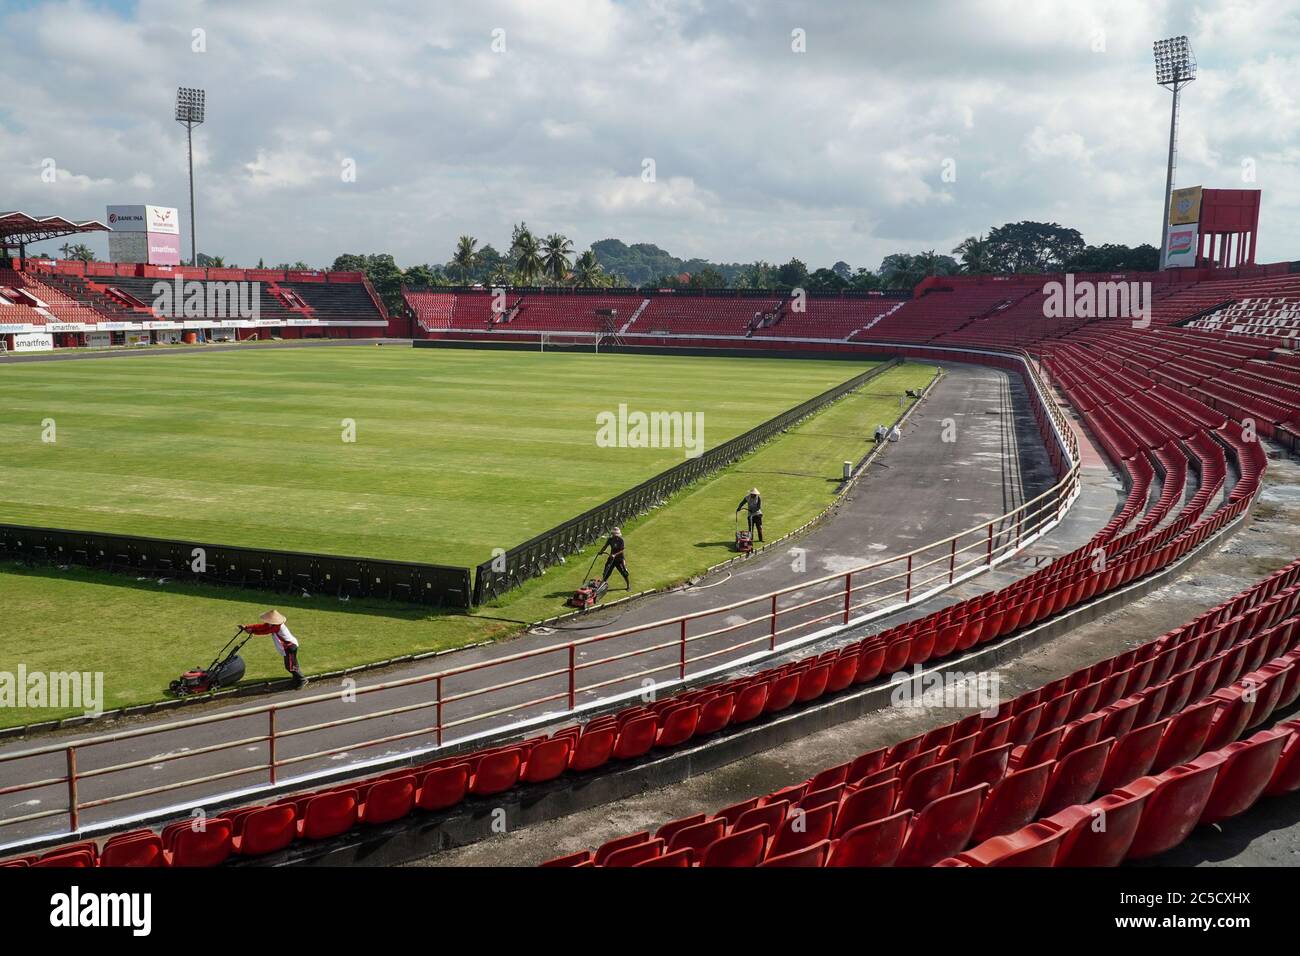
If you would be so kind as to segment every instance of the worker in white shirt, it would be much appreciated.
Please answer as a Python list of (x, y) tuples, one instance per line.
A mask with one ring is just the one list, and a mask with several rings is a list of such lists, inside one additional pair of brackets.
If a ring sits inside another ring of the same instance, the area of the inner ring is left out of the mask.
[(299, 642), (288, 628), (285, 616), (275, 609), (271, 609), (260, 616), (258, 624), (242, 625), (244, 630), (252, 634), (267, 634), (271, 636), (278, 652), (282, 655), (285, 668), (293, 677), (297, 688), (305, 686), (308, 681), (299, 668), (297, 657)]

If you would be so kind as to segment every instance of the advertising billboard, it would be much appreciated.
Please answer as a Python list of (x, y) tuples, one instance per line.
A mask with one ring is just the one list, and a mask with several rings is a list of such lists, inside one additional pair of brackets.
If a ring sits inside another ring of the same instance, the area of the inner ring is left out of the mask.
[(140, 204), (133, 205), (111, 205), (107, 207), (107, 224), (115, 232), (141, 232), (180, 235), (179, 216), (177, 208)]
[(180, 265), (180, 233), (179, 214), (176, 208), (145, 204), (130, 205), (111, 205), (107, 207), (107, 223), (112, 230), (109, 237), (110, 262), (157, 265)]
[(178, 235), (158, 234), (150, 232), (146, 234), (147, 240), (147, 262), (152, 265), (179, 265), (181, 261), (180, 254), (180, 239)]
[(1169, 216), (1169, 225), (1185, 225), (1199, 223), (1202, 198), (1202, 186), (1195, 186), (1174, 190), (1171, 194)]
[(1166, 268), (1195, 267), (1198, 249), (1198, 231), (1196, 225), (1179, 225), (1170, 227), (1165, 263)]
[(14, 351), (19, 352), (42, 351), (51, 351), (53, 347), (53, 337), (50, 333), (31, 332), (14, 335)]

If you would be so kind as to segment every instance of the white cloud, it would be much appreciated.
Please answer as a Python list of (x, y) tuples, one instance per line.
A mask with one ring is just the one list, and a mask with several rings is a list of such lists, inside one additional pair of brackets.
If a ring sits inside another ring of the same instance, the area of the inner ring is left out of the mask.
[[(1190, 15), (1163, 2), (999, 0), (922, 4), (827, 2), (792, 10), (774, 0), (575, 0), (558, 5), (516, 0), (434, 5), (372, 0), (361, 10), (349, 0), (278, 7), (251, 0), (140, 0), (131, 7), (52, 0), (0, 12), (0, 59), (10, 80), (0, 112), (0, 174), (9, 207), (91, 218), (119, 200), (188, 206), (184, 130), (171, 119), (173, 91), (180, 83), (208, 89), (208, 121), (194, 133), (201, 248), (239, 262), (298, 260), (325, 265), (343, 251), (391, 251), (402, 264), (445, 261), (462, 232), (502, 248), (515, 221), (567, 233), (579, 248), (606, 236), (657, 243), (675, 253), (730, 261), (803, 259), (815, 267), (840, 259), (868, 267), (899, 249), (948, 249), (966, 235), (1022, 218), (1051, 218), (1079, 228), (1091, 242), (1151, 242), (1163, 191), (1169, 96), (1153, 83), (1151, 40), (1189, 32), (1202, 70), (1184, 98), (1178, 182), (1238, 188), (1242, 158), (1251, 158), (1264, 196), (1259, 255), (1267, 261), (1300, 256), (1300, 14), (1289, 0), (1203, 0)], [(55, 184), (41, 183), (38, 164), (48, 156), (66, 171)], [(807, 30), (808, 53), (790, 52), (790, 29)], [(190, 52), (193, 26), (207, 30), (207, 53)], [(641, 160), (656, 159), (659, 182), (640, 181)], [(356, 183), (339, 181), (344, 157), (357, 159)], [(506, 53), (491, 51), (496, 28), (505, 29)], [(953, 160), (956, 182), (943, 181), (944, 160)]]

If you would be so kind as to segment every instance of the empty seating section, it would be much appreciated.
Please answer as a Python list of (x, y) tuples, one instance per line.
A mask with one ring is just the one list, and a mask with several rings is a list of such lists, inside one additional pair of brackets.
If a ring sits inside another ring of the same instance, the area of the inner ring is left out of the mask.
[(855, 333), (850, 340), (865, 341), (927, 343), (972, 321), (977, 317), (1011, 305), (1039, 286), (1017, 276), (1017, 280), (957, 288), (937, 288), (926, 292), (867, 329)]
[(43, 325), (50, 321), (65, 323), (96, 323), (104, 319), (101, 315), (66, 293), (42, 281), (30, 272), (18, 272), (12, 269), (0, 268), (0, 290), (10, 290), (14, 295), (0, 291), (0, 321), (29, 323), (33, 325)]
[[(571, 332), (595, 332), (611, 327), (616, 330), (624, 325), (642, 304), (644, 298), (636, 293), (624, 295), (549, 294), (524, 293), (517, 303), (514, 293), (506, 297), (513, 311), (506, 324), (512, 330)], [(616, 314), (612, 316), (598, 315), (599, 310), (613, 310)]]
[(644, 334), (668, 333), (673, 334), (717, 334), (743, 336), (762, 315), (773, 312), (783, 301), (784, 297), (775, 293), (768, 296), (704, 296), (674, 293), (652, 296), (649, 305), (635, 323), (635, 331)]
[(608, 842), (601, 847), (550, 861), (547, 866), (655, 865), (668, 854), (689, 856), (671, 865), (726, 866), (1100, 866), (1155, 855), (1180, 843), (1197, 824), (1215, 823), (1247, 811), (1260, 797), (1300, 791), (1300, 719), (1266, 727), (1272, 714), (1300, 699), (1300, 567), (1298, 560), (1230, 600), (1151, 642), (1088, 666), (1002, 704), (995, 714), (975, 714), (822, 771), (807, 780), (711, 814), (699, 814)]
[(1281, 340), (1281, 344), (1294, 348), (1296, 339), (1300, 334), (1300, 295), (1282, 296), (1256, 296), (1245, 298), (1190, 323), (1190, 327), (1213, 331), (1218, 331)]
[(867, 298), (857, 297), (834, 298), (810, 297), (805, 300), (805, 308), (800, 312), (789, 298), (783, 302), (774, 323), (754, 329), (754, 336), (781, 336), (807, 338), (830, 338), (843, 339), (881, 319), (890, 312), (901, 307), (906, 300), (875, 296)]
[(404, 298), (420, 326), (427, 331), (454, 327), (455, 308), (459, 297), (454, 293), (419, 290), (403, 290)]
[[(175, 276), (184, 278), (183, 297), (164, 318), (191, 321), (197, 319), (269, 319), (269, 325), (387, 323), (360, 274), (335, 273), (327, 282), (322, 272), (320, 281), (300, 281), (305, 274), (270, 270), (215, 269), (185, 270), (148, 276), (116, 274), (126, 267), (95, 263), (58, 263), (52, 268), (47, 263), (22, 271), (0, 268), (0, 324), (47, 325), (51, 323), (93, 325), (108, 322), (138, 325), (158, 318), (152, 312), (162, 293), (159, 282), (170, 286), (175, 301)], [(235, 282), (256, 283), (256, 298), (252, 298), (253, 287), (230, 287)], [(199, 282), (203, 296), (192, 298), (192, 282)], [(87, 270), (84, 275), (69, 268), (74, 265)], [(187, 310), (194, 307), (192, 302), (199, 302), (199, 314)]]
[[(375, 321), (383, 319), (365, 284), (358, 282), (298, 282), (288, 281), (275, 283), (275, 287), (290, 291), (305, 302), (309, 311), (305, 314), (320, 321), (337, 322)], [(270, 288), (264, 284), (263, 303), (264, 315), (268, 307), (267, 294)], [(277, 304), (273, 295), (270, 305), (271, 317), (275, 317)]]

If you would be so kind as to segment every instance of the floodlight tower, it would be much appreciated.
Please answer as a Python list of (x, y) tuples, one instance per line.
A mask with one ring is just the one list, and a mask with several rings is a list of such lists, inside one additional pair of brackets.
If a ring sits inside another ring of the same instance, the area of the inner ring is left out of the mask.
[(1166, 189), (1162, 215), (1160, 255), (1158, 268), (1163, 272), (1168, 247), (1169, 225), (1169, 211), (1176, 161), (1177, 126), (1179, 110), (1180, 90), (1195, 79), (1197, 67), (1196, 61), (1186, 35), (1157, 41), (1153, 44), (1157, 83), (1172, 91), (1172, 103)]
[(191, 217), (191, 266), (197, 266), (197, 254), (195, 221), (192, 132), (194, 126), (202, 124), (205, 118), (205, 90), (181, 87), (177, 89), (175, 120), (185, 125), (187, 129), (190, 209)]

